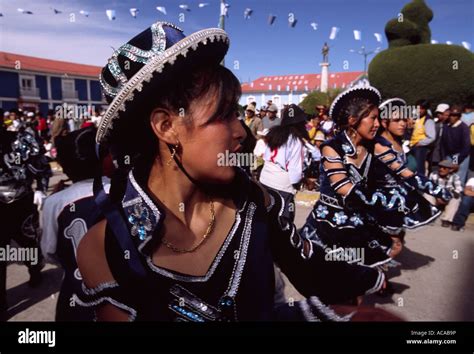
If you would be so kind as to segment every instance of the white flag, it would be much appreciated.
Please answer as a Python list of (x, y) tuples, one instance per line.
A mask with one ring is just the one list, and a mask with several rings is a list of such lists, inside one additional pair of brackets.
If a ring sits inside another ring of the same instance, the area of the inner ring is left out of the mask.
[(469, 42), (463, 41), (462, 42), (463, 47), (467, 49), (467, 50), (471, 50), (471, 44)]
[(130, 11), (129, 9), (131, 16), (132, 14), (132, 17), (136, 18), (137, 15), (139, 11), (139, 9), (135, 8), (130, 8)]
[(79, 13), (84, 16), (87, 17), (89, 16), (89, 12), (88, 12), (84, 10), (80, 10)]
[(165, 15), (167, 15), (166, 8), (161, 6), (157, 6), (156, 8), (157, 10)]
[(329, 38), (330, 40), (334, 40), (336, 38), (338, 31), (339, 33), (340, 28), (336, 27), (332, 27), (331, 32)]
[(244, 17), (246, 20), (250, 19), (251, 16), (253, 12), (253, 10), (249, 8), (246, 8), (244, 12)]
[(209, 5), (209, 3), (199, 3), (198, 7), (199, 5), (199, 8), (201, 8), (205, 7)]
[(179, 4), (179, 8), (180, 8), (186, 11), (191, 11), (189, 8), (189, 6), (185, 4), (181, 4), (180, 6)]
[(221, 11), (220, 15), (223, 16), (229, 17), (228, 16), (228, 9), (230, 6), (230, 5), (223, 2), (221, 2)]
[(109, 10), (106, 10), (106, 14), (108, 19), (111, 21), (116, 19), (116, 11), (111, 9), (107, 9)]
[(313, 22), (310, 24), (313, 29), (316, 30), (317, 30), (317, 23)]
[(438, 44), (438, 41), (433, 39), (431, 40), (431, 44)]
[(374, 33), (374, 35), (376, 38), (377, 42), (380, 42), (381, 44), (382, 40), (382, 35), (379, 33)]
[(357, 30), (353, 30), (355, 40), (361, 40), (361, 31)]
[(20, 12), (24, 14), (28, 14), (32, 15), (33, 13), (33, 12), (26, 10), (25, 10), (21, 8), (16, 9)]
[(453, 43), (450, 41), (446, 41), (447, 46), (448, 45), (452, 45)]

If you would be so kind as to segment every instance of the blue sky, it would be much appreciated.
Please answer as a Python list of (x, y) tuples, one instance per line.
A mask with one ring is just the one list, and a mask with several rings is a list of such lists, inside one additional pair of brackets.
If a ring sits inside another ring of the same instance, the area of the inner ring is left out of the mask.
[[(384, 50), (387, 46), (384, 28), (387, 21), (395, 16), (409, 0), (226, 0), (230, 5), (229, 16), (226, 20), (226, 28), (231, 40), (231, 46), (225, 62), (241, 81), (253, 80), (262, 75), (301, 74), (318, 72), (322, 46), (326, 40), (331, 47), (329, 57), (332, 71), (344, 71), (343, 64), (347, 59), (349, 71), (363, 71), (363, 57), (349, 51), (364, 45), (371, 50), (380, 45)], [(112, 52), (112, 47), (117, 48), (157, 20), (165, 20), (177, 24), (188, 34), (200, 29), (217, 26), (220, 12), (220, 0), (135, 0), (131, 1), (57, 0), (0, 0), (0, 50), (22, 54), (103, 66)], [(433, 38), (443, 44), (448, 40), (456, 44), (467, 41), (474, 47), (474, 0), (425, 0), (434, 13), (434, 18), (430, 25)], [(107, 21), (105, 9), (115, 9), (117, 14), (116, 21)], [(328, 40), (332, 25), (341, 28), (335, 40)], [(298, 21), (295, 28), (288, 27), (288, 15), (291, 11)], [(243, 14), (246, 7), (253, 9), (252, 18), (245, 20)], [(362, 31), (362, 41), (355, 41), (353, 34), (354, 29)], [(141, 10), (135, 20), (129, 13), (131, 6)], [(266, 22), (270, 13), (277, 16), (275, 23), (271, 26)], [(376, 42), (373, 32), (382, 33), (382, 45)], [(156, 6), (166, 6), (167, 16), (156, 10)], [(32, 11), (34, 15), (20, 14), (16, 8)], [(184, 11), (177, 6), (187, 4), (191, 8), (190, 12)], [(90, 12), (88, 19), (79, 14), (80, 9)], [(200, 2), (210, 3), (208, 7), (198, 8)], [(179, 22), (179, 13), (185, 13), (184, 22)], [(64, 12), (55, 15), (51, 7)], [(312, 22), (317, 22), (317, 31), (310, 26)], [(71, 23), (72, 13), (76, 20)], [(239, 69), (233, 68), (238, 61)]]

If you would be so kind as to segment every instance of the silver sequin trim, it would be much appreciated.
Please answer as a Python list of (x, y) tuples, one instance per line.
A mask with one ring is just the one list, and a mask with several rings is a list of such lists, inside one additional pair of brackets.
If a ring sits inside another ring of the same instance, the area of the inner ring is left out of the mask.
[(354, 313), (352, 313), (342, 317), (335, 313), (334, 310), (329, 307), (321, 302), (316, 296), (311, 296), (308, 300), (313, 307), (313, 309), (316, 308), (317, 312), (326, 318), (324, 319), (326, 320), (338, 322), (345, 322), (350, 321), (350, 320)]
[(136, 198), (135, 198), (125, 202), (122, 202), (122, 205), (125, 209), (125, 207), (129, 207), (134, 205), (143, 201), (142, 197), (138, 197)]
[(129, 313), (129, 318), (127, 319), (131, 322), (135, 320), (137, 315), (137, 311), (134, 309), (109, 297), (103, 297), (97, 300), (89, 302), (84, 302), (78, 298), (76, 294), (73, 295), (73, 300), (81, 306), (86, 307), (95, 307), (103, 303), (104, 302), (108, 302), (114, 306), (115, 306)]
[(320, 319), (315, 316), (312, 312), (306, 300), (303, 300), (298, 302), (298, 306), (299, 306), (304, 317), (307, 321), (312, 322), (320, 322)]
[(113, 281), (109, 281), (111, 282), (107, 282), (101, 283), (97, 286), (93, 288), (88, 288), (83, 282), (81, 285), (82, 291), (87, 295), (96, 295), (106, 289), (115, 288), (119, 286), (118, 282)]
[(158, 209), (154, 203), (143, 190), (139, 185), (136, 180), (134, 176), (132, 171), (130, 171), (129, 174), (129, 178), (134, 188), (136, 189), (147, 205), (152, 211), (156, 219), (156, 222), (158, 222), (160, 218), (160, 213)]
[(247, 213), (241, 241), (241, 246), (239, 252), (239, 257), (238, 261), (234, 265), (234, 269), (229, 286), (225, 294), (235, 299), (240, 283), (242, 274), (246, 261), (249, 243), (252, 230), (252, 226), (253, 218), (256, 208), (255, 203), (251, 202), (247, 211)]

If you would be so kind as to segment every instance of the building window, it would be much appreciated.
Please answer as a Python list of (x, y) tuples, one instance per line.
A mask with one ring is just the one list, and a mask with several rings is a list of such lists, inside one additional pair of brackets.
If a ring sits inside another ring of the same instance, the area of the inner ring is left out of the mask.
[(63, 77), (62, 82), (62, 91), (63, 99), (77, 99), (78, 97), (77, 91), (75, 89), (75, 81), (72, 79), (64, 79)]
[(33, 75), (21, 75), (19, 76), (20, 84), (20, 95), (23, 97), (39, 97), (39, 90), (36, 86), (35, 76)]
[(34, 78), (34, 77), (22, 77), (21, 80), (21, 88), (26, 89), (31, 89), (35, 86), (33, 84)]

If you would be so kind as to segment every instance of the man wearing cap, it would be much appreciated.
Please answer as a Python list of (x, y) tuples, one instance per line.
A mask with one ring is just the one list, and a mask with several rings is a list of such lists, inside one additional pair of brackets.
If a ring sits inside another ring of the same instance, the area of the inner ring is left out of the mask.
[(466, 180), (469, 166), (471, 141), (470, 143), (470, 132), (469, 128), (461, 119), (462, 110), (460, 106), (453, 106), (450, 111), (449, 119), (449, 123), (443, 130), (443, 134), (441, 138), (441, 148), (444, 155), (444, 158), (449, 160), (459, 168), (457, 172), (463, 186)]
[(258, 117), (256, 116), (255, 111), (256, 113), (256, 108), (253, 104), (249, 104), (246, 109), (245, 114), (245, 123), (252, 133), (253, 136), (257, 139), (259, 138), (258, 131), (263, 131), (263, 125), (262, 120)]
[(439, 163), (439, 171), (431, 173), (429, 177), (431, 181), (440, 186), (447, 189), (454, 197), (447, 203), (441, 199), (425, 194), (425, 198), (429, 200), (434, 205), (441, 208), (444, 207), (444, 211), (441, 216), (442, 226), (445, 227), (449, 227), (453, 220), (454, 216), (458, 209), (461, 201), (461, 194), (463, 189), (460, 178), (454, 171), (455, 166), (450, 160), (444, 160)]
[(267, 111), (267, 115), (262, 120), (264, 129), (270, 129), (275, 126), (279, 126), (281, 122), (281, 120), (277, 117), (278, 107), (274, 104), (272, 104), (268, 106)]
[(432, 152), (431, 159), (430, 159), (432, 166), (437, 166), (442, 159), (443, 154), (441, 150), (441, 137), (443, 133), (443, 129), (449, 118), (449, 105), (445, 103), (441, 103), (436, 107), (434, 122), (435, 120), (435, 129), (436, 139), (434, 143), (434, 148)]

